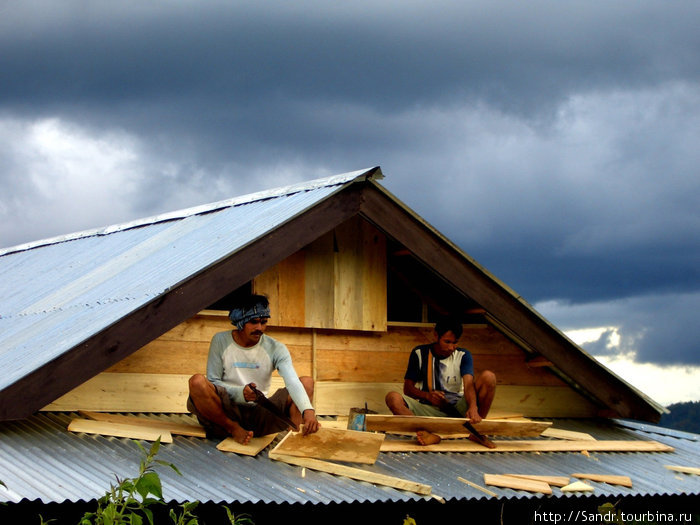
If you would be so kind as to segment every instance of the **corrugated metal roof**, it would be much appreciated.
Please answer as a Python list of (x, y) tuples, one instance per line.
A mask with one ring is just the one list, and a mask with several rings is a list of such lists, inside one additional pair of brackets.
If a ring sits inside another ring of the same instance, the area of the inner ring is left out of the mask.
[(174, 288), (187, 279), (231, 255), (312, 207), (354, 181), (368, 176), (381, 177), (378, 168), (340, 175), (256, 194), (114, 227), (66, 236), (0, 251), (0, 295), (2, 299), (0, 315), (0, 367), (4, 372), (0, 378), (0, 391), (144, 305)]
[[(612, 453), (592, 452), (588, 455), (577, 453), (381, 453), (376, 464), (360, 468), (432, 485), (434, 494), (448, 501), (467, 501), (488, 500), (490, 496), (459, 481), (460, 476), (484, 487), (483, 473), (501, 474), (512, 473), (568, 476), (576, 472), (625, 475), (632, 477), (633, 488), (590, 482), (595, 493), (563, 493), (555, 488), (551, 497), (503, 488), (487, 487), (501, 499), (514, 500), (535, 498), (564, 499), (568, 498), (681, 495), (700, 495), (700, 476), (674, 473), (663, 465), (696, 465), (700, 450), (700, 436), (651, 426), (632, 428), (636, 424), (604, 420), (556, 420), (555, 427), (590, 433), (598, 439), (631, 440), (656, 440), (676, 448), (673, 453), (652, 453), (642, 452)], [(217, 451), (216, 441), (176, 436), (172, 444), (163, 444), (157, 458), (176, 465), (183, 475), (179, 476), (167, 467), (158, 467), (166, 500), (180, 502), (195, 500), (218, 503), (307, 503), (311, 504), (420, 501), (428, 497), (310, 470), (302, 478), (302, 469), (268, 459), (266, 450), (255, 458)], [(137, 475), (140, 453), (135, 444), (126, 439), (69, 433), (66, 428), (74, 413), (41, 413), (25, 420), (0, 423), (0, 478), (8, 487), (0, 489), (0, 501), (80, 502), (92, 500), (102, 495), (117, 476), (128, 477)], [(160, 415), (179, 421), (189, 416)]]

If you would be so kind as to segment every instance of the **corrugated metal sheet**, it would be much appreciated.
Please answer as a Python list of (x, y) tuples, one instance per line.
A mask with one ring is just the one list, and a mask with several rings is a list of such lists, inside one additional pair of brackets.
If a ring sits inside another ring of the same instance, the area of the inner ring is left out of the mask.
[(0, 369), (4, 371), (0, 379), (0, 391), (8, 386), (144, 305), (179, 285), (188, 278), (236, 252), (340, 190), (345, 185), (370, 173), (360, 171), (189, 210), (117, 227), (46, 241), (9, 250), (0, 255), (0, 296), (2, 300), (0, 315)]
[[(628, 475), (633, 479), (633, 488), (590, 482), (595, 488), (594, 496), (624, 497), (629, 496), (700, 495), (700, 476), (673, 473), (663, 465), (696, 465), (700, 450), (700, 436), (646, 425), (644, 430), (622, 422), (559, 420), (554, 426), (590, 433), (598, 439), (656, 440), (676, 448), (672, 453), (562, 453), (381, 453), (376, 464), (360, 468), (432, 485), (434, 494), (448, 501), (473, 501), (491, 499), (488, 495), (459, 481), (460, 476), (484, 487), (483, 473), (512, 473), (568, 476), (575, 472)], [(268, 459), (265, 450), (255, 458), (217, 451), (215, 440), (174, 437), (174, 443), (162, 445), (158, 458), (176, 465), (184, 475), (180, 476), (166, 467), (159, 467), (166, 499), (181, 502), (191, 500), (220, 503), (308, 503), (312, 504), (421, 501), (425, 496), (309, 470), (302, 476), (302, 469)], [(24, 500), (45, 502), (89, 501), (101, 496), (117, 476), (128, 477), (137, 474), (140, 452), (131, 440), (71, 433), (65, 430), (73, 414), (43, 413), (25, 420), (0, 423), (0, 478), (8, 487), (0, 489), (0, 501), (18, 502)], [(556, 487), (551, 497), (516, 490), (488, 487), (503, 500), (586, 498), (588, 493), (561, 493)], [(180, 421), (187, 416), (160, 415)]]

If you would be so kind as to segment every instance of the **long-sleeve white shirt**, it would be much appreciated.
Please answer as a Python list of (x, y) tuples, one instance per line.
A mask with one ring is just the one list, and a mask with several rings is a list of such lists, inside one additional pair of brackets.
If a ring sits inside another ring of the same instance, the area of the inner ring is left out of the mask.
[(304, 388), (295, 371), (289, 351), (283, 343), (263, 334), (257, 344), (251, 347), (242, 347), (233, 340), (231, 331), (215, 333), (210, 345), (207, 364), (207, 377), (213, 384), (224, 386), (233, 402), (241, 404), (246, 403), (243, 394), (244, 387), (251, 382), (255, 383), (258, 389), (267, 395), (270, 387), (271, 374), (275, 369), (279, 372), (292, 399), (301, 412), (313, 408)]

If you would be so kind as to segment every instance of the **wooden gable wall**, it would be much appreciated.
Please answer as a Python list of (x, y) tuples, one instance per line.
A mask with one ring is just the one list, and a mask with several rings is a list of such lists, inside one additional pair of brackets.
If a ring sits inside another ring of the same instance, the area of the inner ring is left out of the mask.
[[(321, 415), (347, 415), (350, 408), (365, 406), (385, 414), (384, 396), (390, 390), (401, 391), (409, 352), (414, 346), (433, 341), (432, 324), (387, 321), (387, 241), (383, 234), (361, 218), (354, 217), (258, 276), (252, 282), (253, 291), (269, 295), (272, 314), (267, 333), (289, 346), (298, 375), (311, 375), (316, 380), (315, 405)], [(184, 322), (102, 373), (47, 406), (45, 410), (88, 410), (124, 412), (186, 412), (187, 380), (192, 374), (204, 372), (210, 339), (216, 332), (232, 329), (225, 311), (204, 311)], [(541, 363), (527, 361), (528, 353), (488, 323), (467, 324), (459, 344), (472, 352), (477, 373), (484, 369), (493, 370), (499, 379), (493, 413), (517, 413), (534, 417), (589, 417), (597, 414), (599, 408), (576, 392)], [(281, 385), (281, 377), (273, 381)]]

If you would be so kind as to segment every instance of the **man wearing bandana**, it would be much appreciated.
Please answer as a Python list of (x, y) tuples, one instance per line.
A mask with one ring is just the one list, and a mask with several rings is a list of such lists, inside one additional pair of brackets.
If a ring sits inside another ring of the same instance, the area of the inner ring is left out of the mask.
[(253, 294), (242, 302), (228, 314), (236, 329), (215, 334), (211, 342), (208, 357), (206, 375), (196, 374), (189, 379), (188, 410), (195, 414), (209, 436), (222, 438), (231, 436), (240, 444), (247, 444), (253, 436), (261, 436), (287, 429), (288, 425), (264, 408), (254, 403), (256, 396), (250, 385), (267, 395), (272, 372), (276, 369), (284, 380), (286, 388), (278, 389), (269, 399), (297, 425), (303, 424), (303, 435), (315, 433), (320, 427), (310, 400), (313, 395), (313, 379), (306, 376), (299, 378), (294, 369), (289, 351), (284, 344), (264, 334), (270, 313), (267, 297)]

